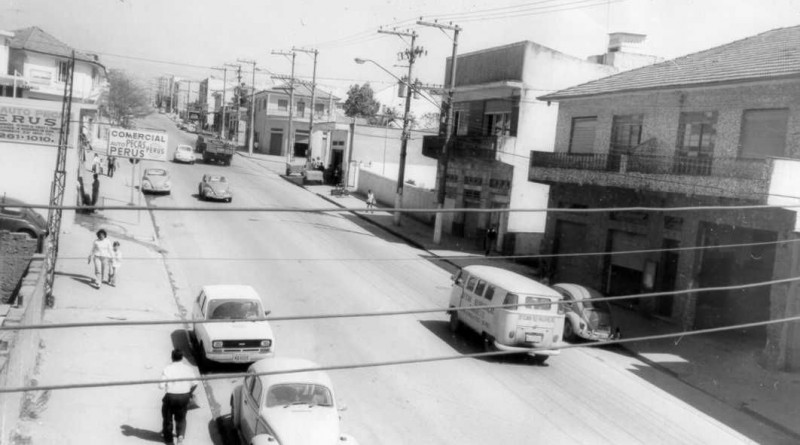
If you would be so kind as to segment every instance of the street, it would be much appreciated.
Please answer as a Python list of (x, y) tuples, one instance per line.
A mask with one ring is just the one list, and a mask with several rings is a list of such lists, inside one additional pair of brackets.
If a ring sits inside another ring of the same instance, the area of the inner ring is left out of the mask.
[[(339, 400), (348, 409), (341, 413), (343, 432), (354, 436), (361, 444), (605, 443), (780, 443), (783, 436), (749, 417), (617, 350), (593, 348), (567, 349), (541, 367), (516, 357), (499, 360), (468, 359), (330, 372)], [(299, 208), (335, 208), (331, 203), (286, 181), (266, 168), (237, 155), (230, 166), (167, 164), (172, 176), (172, 194), (148, 198), (169, 274), (179, 303), (188, 315), (200, 287), (206, 284), (247, 284), (255, 287), (272, 316), (283, 316), (438, 308), (447, 306), (451, 273), (423, 259), (420, 251), (350, 214), (223, 212), (232, 207)], [(343, 365), (478, 352), (481, 345), (467, 336), (449, 334), (445, 313), (418, 315), (273, 322), (277, 355), (310, 359), (321, 365)], [(205, 172), (224, 174), (232, 184), (234, 203), (199, 201), (196, 186)], [(139, 122), (141, 128), (164, 129), (169, 133), (170, 159), (175, 146), (182, 143), (194, 146), (196, 135), (180, 131), (166, 116), (154, 114)], [(227, 416), (234, 380), (215, 380), (205, 384), (213, 417)], [(157, 206), (195, 206), (219, 208), (219, 212), (158, 212)], [(209, 372), (241, 372), (247, 367), (219, 366)]]

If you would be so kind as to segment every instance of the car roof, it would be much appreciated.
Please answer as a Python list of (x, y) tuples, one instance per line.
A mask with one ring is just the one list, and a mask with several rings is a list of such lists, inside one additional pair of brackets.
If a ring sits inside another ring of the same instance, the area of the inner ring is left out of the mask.
[(508, 270), (490, 266), (474, 265), (465, 267), (464, 266), (463, 270), (478, 278), (483, 279), (502, 288), (508, 292), (522, 294), (534, 294), (561, 298), (561, 295), (556, 291), (548, 286), (538, 282), (532, 279)]
[(600, 298), (603, 296), (599, 292), (589, 288), (582, 285), (570, 283), (557, 283), (552, 286), (557, 286), (569, 293), (575, 300), (581, 300), (594, 298), (592, 293), (598, 293)]
[[(256, 373), (280, 371), (313, 368), (317, 368), (320, 366), (313, 361), (301, 358), (279, 357), (269, 357), (256, 362), (248, 369)], [(325, 371), (308, 371), (302, 372), (260, 376), (263, 382), (268, 380), (271, 385), (283, 383), (311, 383), (323, 385), (332, 389), (331, 379)]]
[(160, 172), (169, 173), (168, 170), (161, 168), (146, 168), (145, 170), (145, 174), (147, 174), (149, 172)]
[(206, 294), (207, 297), (212, 299), (219, 298), (228, 298), (235, 297), (240, 298), (261, 300), (254, 288), (248, 285), (206, 285), (202, 287), (202, 291)]
[(179, 148), (183, 147), (189, 149), (193, 149), (193, 147), (189, 145), (185, 144), (180, 144), (176, 147)]

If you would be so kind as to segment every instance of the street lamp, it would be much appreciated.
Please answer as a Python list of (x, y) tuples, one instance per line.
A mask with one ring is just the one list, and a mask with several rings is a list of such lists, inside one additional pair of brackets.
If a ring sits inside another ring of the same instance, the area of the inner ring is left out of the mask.
[(406, 84), (407, 86), (403, 123), (403, 131), (401, 139), (401, 148), (398, 173), (396, 193), (394, 207), (396, 211), (393, 218), (394, 225), (400, 226), (400, 219), (401, 215), (399, 211), (402, 207), (406, 153), (410, 130), (409, 129), (409, 113), (413, 87), (411, 82), (411, 78), (413, 62), (409, 63), (408, 81), (404, 81), (372, 59), (356, 58), (353, 60), (360, 65), (369, 62), (380, 68), (387, 73), (402, 83)]

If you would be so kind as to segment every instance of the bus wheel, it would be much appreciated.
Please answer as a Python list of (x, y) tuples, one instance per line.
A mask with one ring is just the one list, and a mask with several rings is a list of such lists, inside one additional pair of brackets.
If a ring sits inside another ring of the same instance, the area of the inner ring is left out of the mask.
[(535, 355), (531, 358), (533, 359), (533, 363), (539, 366), (542, 366), (546, 362), (549, 357), (548, 355)]
[(459, 330), (461, 323), (458, 317), (458, 315), (456, 311), (455, 311), (450, 314), (449, 327), (449, 329), (451, 333), (455, 333)]

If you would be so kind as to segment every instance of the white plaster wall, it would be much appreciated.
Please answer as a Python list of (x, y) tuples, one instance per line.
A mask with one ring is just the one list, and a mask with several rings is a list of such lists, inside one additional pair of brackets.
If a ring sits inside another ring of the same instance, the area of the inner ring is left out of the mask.
[[(800, 209), (800, 190), (798, 187), (798, 178), (800, 178), (800, 160), (790, 159), (772, 159), (772, 174), (770, 179), (769, 194), (767, 202), (769, 205), (784, 206), (792, 206), (786, 208), (797, 214)], [(795, 228), (795, 232), (800, 232), (800, 219), (796, 215)]]

